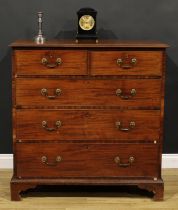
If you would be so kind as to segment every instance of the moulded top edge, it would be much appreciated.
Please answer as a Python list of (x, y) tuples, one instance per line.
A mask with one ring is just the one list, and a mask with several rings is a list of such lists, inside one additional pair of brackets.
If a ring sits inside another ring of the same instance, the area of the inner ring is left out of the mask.
[(157, 41), (147, 41), (149, 40), (143, 41), (135, 41), (127, 40), (129, 41), (113, 40), (98, 40), (97, 44), (94, 40), (85, 40), (79, 41), (77, 44), (76, 40), (51, 40), (47, 41), (43, 44), (37, 44), (32, 40), (18, 40), (9, 45), (14, 48), (17, 47), (22, 47), (43, 48), (47, 47), (60, 48), (168, 48), (169, 46), (170, 45)]

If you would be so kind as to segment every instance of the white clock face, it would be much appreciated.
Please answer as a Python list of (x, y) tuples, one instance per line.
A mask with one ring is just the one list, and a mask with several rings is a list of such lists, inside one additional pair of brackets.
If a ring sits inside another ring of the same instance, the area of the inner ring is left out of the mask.
[(79, 22), (79, 26), (84, 30), (88, 30), (87, 31), (92, 29), (94, 27), (95, 23), (95, 21), (93, 17), (89, 15), (84, 15), (80, 18)]

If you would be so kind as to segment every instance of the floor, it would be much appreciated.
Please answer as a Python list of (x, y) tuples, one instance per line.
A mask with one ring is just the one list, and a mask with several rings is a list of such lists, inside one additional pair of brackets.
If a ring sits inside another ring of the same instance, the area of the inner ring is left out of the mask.
[(155, 209), (172, 210), (178, 210), (178, 169), (163, 169), (163, 177), (165, 184), (165, 196), (163, 202), (156, 202), (151, 199), (151, 194), (137, 189), (123, 188), (122, 187), (118, 189), (114, 188), (102, 188), (104, 189), (89, 188), (85, 187), (81, 189), (75, 187), (71, 188), (64, 188), (60, 189), (55, 187), (52, 189), (40, 188), (35, 191), (29, 191), (23, 194), (22, 201), (18, 202), (11, 202), (10, 197), (9, 182), (12, 174), (12, 170), (0, 170), (0, 210), (40, 210), (44, 209), (63, 210), (132, 210), (151, 210)]

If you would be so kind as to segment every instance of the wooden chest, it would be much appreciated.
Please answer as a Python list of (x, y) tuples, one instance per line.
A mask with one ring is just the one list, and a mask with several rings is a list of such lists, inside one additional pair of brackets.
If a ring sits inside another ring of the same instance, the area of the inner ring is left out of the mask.
[(168, 45), (157, 42), (135, 42), (101, 41), (97, 43), (87, 42), (77, 43), (68, 40), (64, 41), (49, 41), (42, 45), (37, 45), (30, 41), (18, 41), (12, 44), (13, 52), (13, 137), (14, 159), (14, 174), (11, 181), (11, 200), (20, 200), (20, 192), (38, 185), (133, 185), (154, 192), (154, 200), (162, 200), (164, 188), (161, 176), (161, 160), (163, 136), (164, 101), (165, 59), (165, 50)]

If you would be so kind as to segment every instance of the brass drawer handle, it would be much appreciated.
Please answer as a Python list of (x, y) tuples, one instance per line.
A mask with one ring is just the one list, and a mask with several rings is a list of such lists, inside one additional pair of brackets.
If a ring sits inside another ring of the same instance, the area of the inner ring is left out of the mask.
[(54, 68), (62, 64), (62, 59), (58, 57), (57, 59), (56, 57), (56, 61), (54, 63), (50, 62), (47, 58), (43, 57), (45, 58), (42, 58), (41, 63), (48, 68)]
[(129, 59), (128, 56), (128, 54), (126, 57), (122, 59), (123, 58), (118, 58), (117, 61), (116, 60), (118, 66), (124, 69), (130, 69), (134, 67), (137, 63), (137, 59), (135, 58), (133, 58)]
[(124, 94), (122, 90), (121, 89), (117, 89), (116, 91), (116, 95), (122, 99), (127, 100), (133, 98), (136, 94), (136, 89), (131, 89), (130, 91), (130, 95), (128, 95)]
[(130, 131), (135, 127), (136, 123), (133, 121), (129, 123), (129, 127), (127, 128), (122, 127), (122, 123), (119, 121), (118, 120), (115, 124), (117, 129), (121, 131), (126, 132)]
[(62, 91), (60, 91), (62, 90), (58, 88), (54, 91), (54, 95), (48, 95), (48, 90), (46, 88), (42, 88), (41, 91), (41, 95), (44, 96), (49, 99), (54, 99), (59, 96), (60, 96)]
[(56, 166), (58, 163), (62, 161), (62, 160), (61, 156), (57, 156), (54, 162), (53, 163), (49, 163), (48, 160), (48, 158), (46, 156), (42, 156), (41, 159), (42, 163), (43, 163), (50, 166)]
[(55, 127), (50, 128), (49, 126), (48, 128), (48, 124), (47, 121), (42, 121), (42, 126), (45, 130), (50, 131), (55, 131), (61, 127), (62, 125), (61, 121), (58, 120), (57, 122), (56, 120)]
[(135, 160), (135, 158), (133, 157), (129, 157), (128, 163), (121, 163), (121, 160), (119, 156), (116, 156), (114, 159), (115, 163), (118, 164), (119, 167), (128, 167), (132, 165)]

